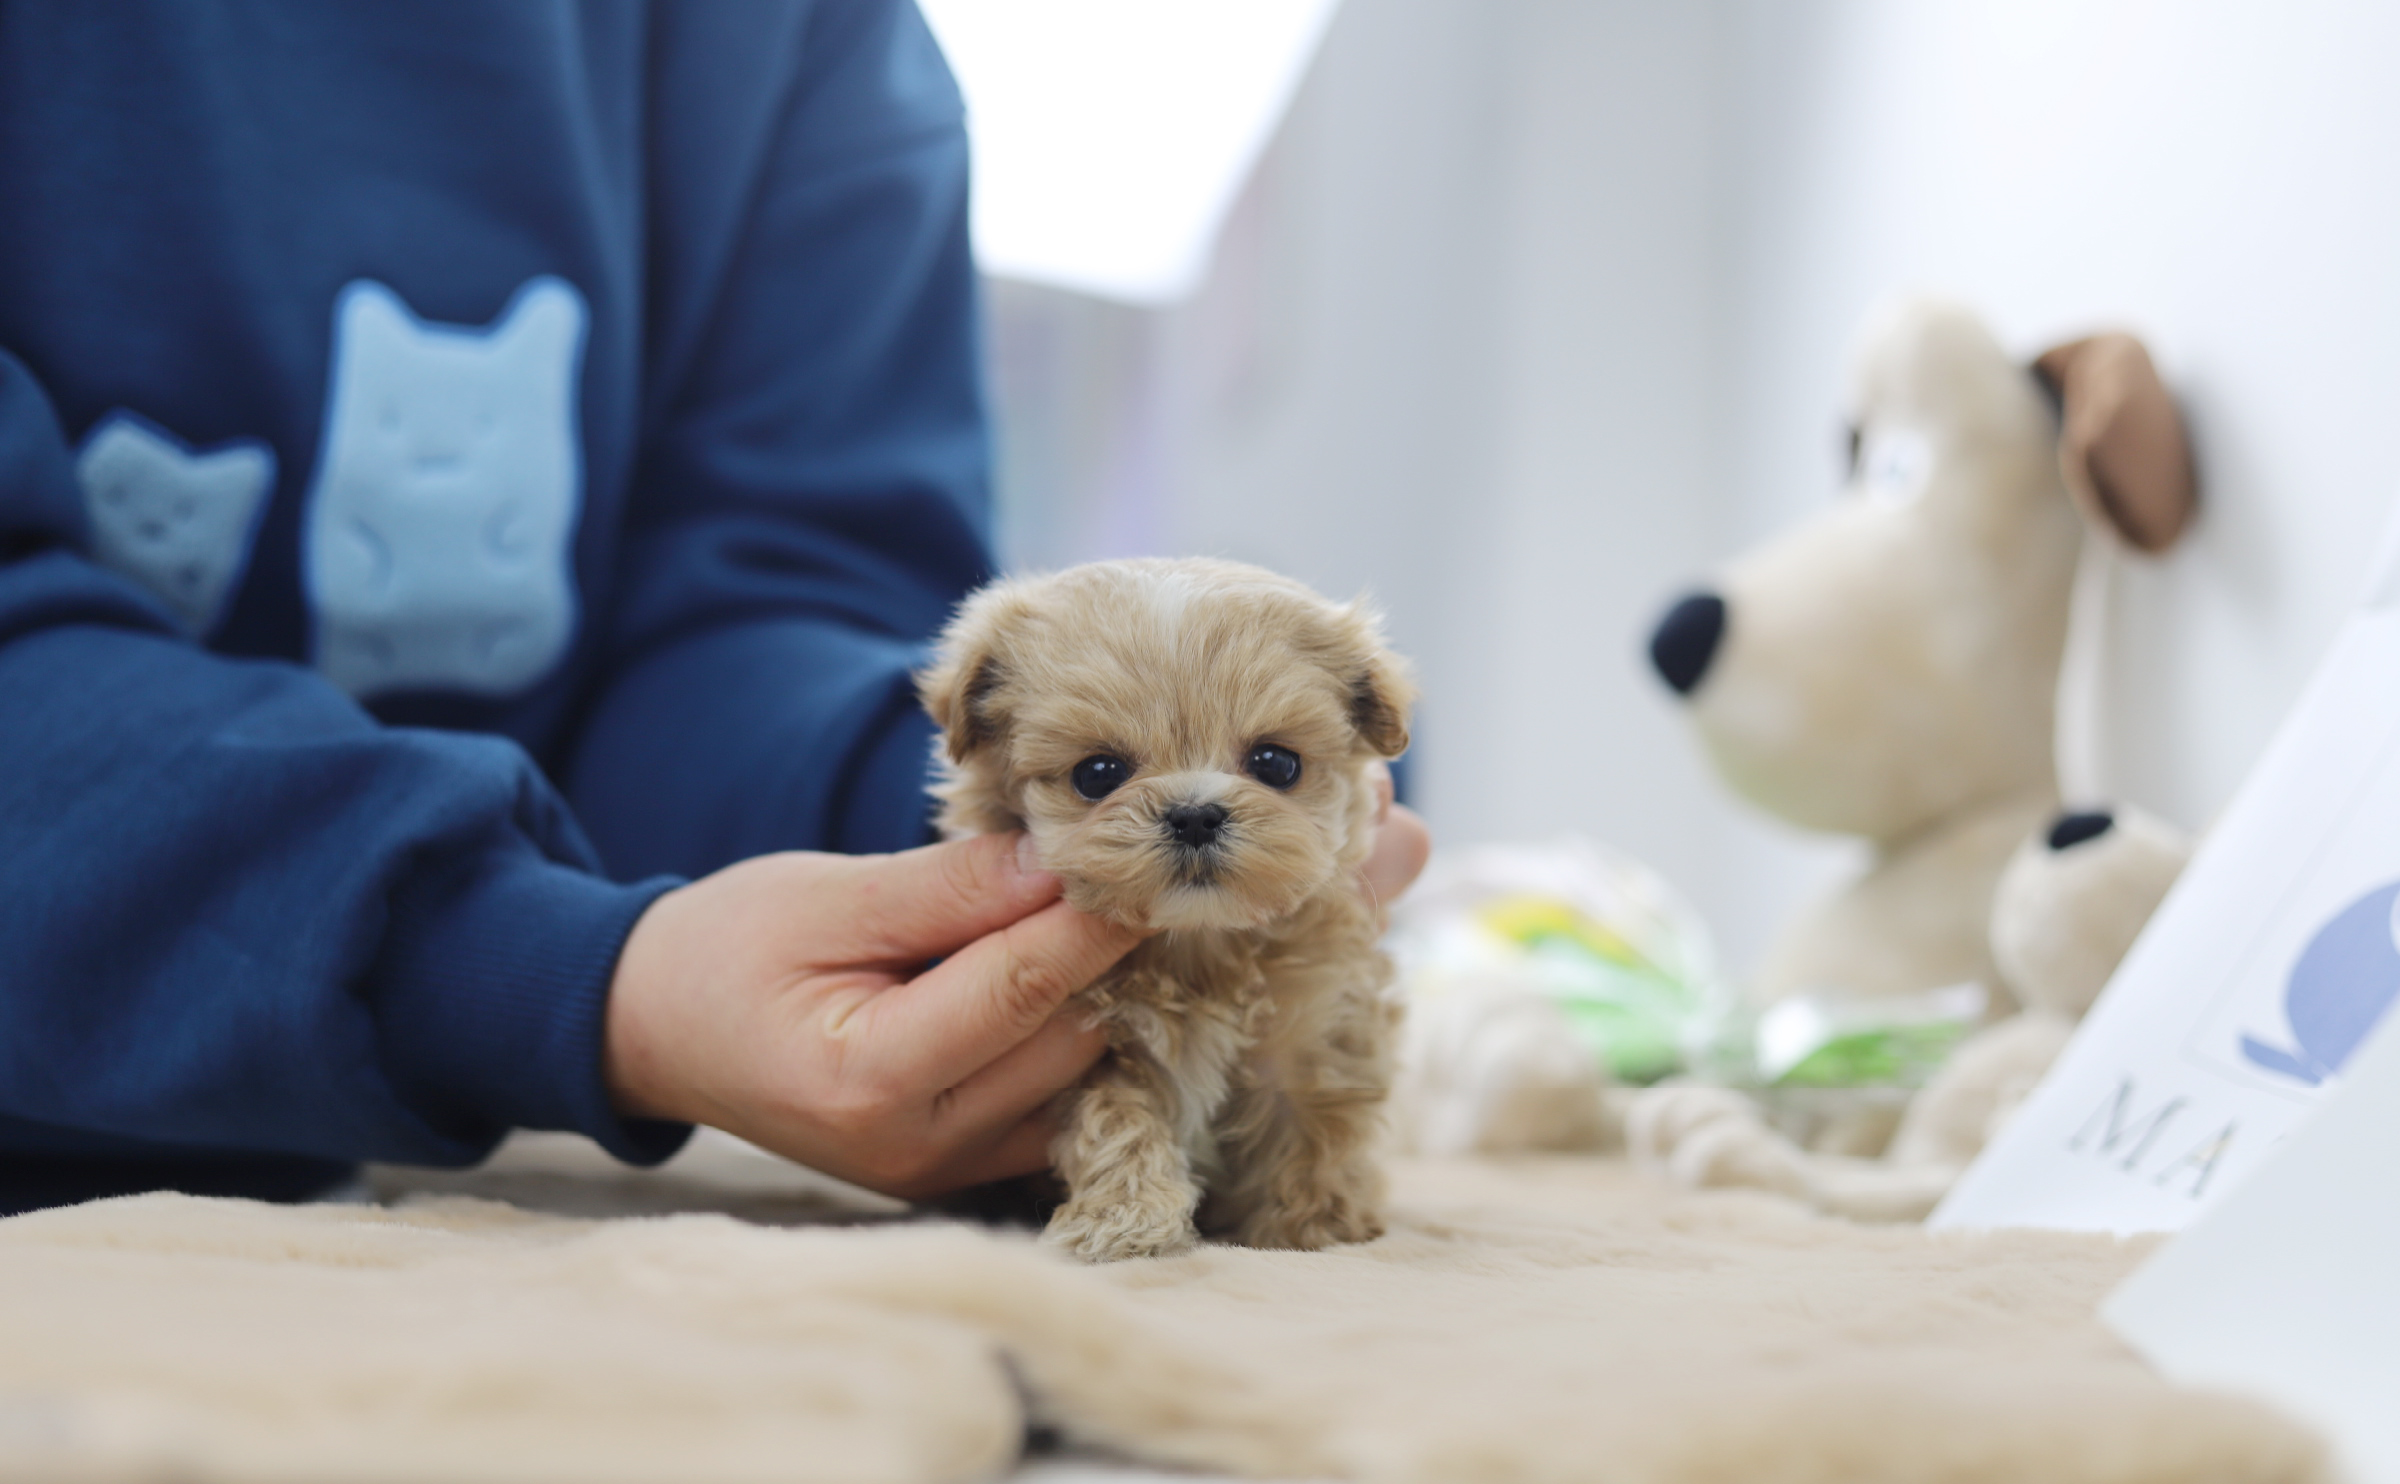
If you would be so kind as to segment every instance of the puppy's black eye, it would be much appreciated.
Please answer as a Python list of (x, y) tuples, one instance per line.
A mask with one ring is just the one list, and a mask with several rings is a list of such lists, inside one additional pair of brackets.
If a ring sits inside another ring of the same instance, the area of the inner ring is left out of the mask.
[(1260, 782), (1279, 790), (1289, 789), (1298, 781), (1302, 770), (1302, 760), (1296, 753), (1275, 744), (1259, 744), (1250, 751), (1245, 762), (1245, 770)]
[(1115, 791), (1130, 777), (1133, 770), (1130, 763), (1114, 755), (1098, 754), (1087, 758), (1075, 765), (1070, 777), (1075, 791), (1085, 800), (1096, 801)]

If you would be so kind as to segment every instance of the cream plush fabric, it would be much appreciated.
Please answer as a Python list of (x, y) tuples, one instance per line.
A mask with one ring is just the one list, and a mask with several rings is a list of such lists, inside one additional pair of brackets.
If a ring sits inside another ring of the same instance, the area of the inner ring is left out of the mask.
[[(988, 1479), (1011, 1466), (1030, 1421), (1144, 1460), (1264, 1477), (1723, 1484), (2316, 1480), (2323, 1465), (2310, 1436), (2264, 1410), (2157, 1381), (2092, 1318), (2095, 1304), (2142, 1250), (2087, 1236), (2008, 1234), (1980, 1238), (1850, 1226), (1756, 1194), (1668, 1192), (1600, 1160), (1414, 1166), (1399, 1172), (1393, 1234), (1370, 1246), (1307, 1255), (1212, 1248), (1165, 1260), (1082, 1269), (1009, 1235), (931, 1223), (765, 1226), (710, 1213), (590, 1220), (449, 1194), (407, 1196), (396, 1209), (139, 1197), (0, 1221), (0, 1479), (251, 1481), (929, 1481)], [(584, 1206), (693, 1204), (708, 1183), (593, 1178), (556, 1171), (483, 1177), (520, 1198)], [(807, 1191), (756, 1178), (728, 1198), (757, 1217), (808, 1214)]]

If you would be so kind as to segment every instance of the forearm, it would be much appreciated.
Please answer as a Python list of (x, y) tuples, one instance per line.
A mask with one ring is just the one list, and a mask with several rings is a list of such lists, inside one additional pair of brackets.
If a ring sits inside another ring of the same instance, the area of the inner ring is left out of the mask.
[(923, 844), (929, 836), (926, 784), (933, 734), (914, 697), (910, 671), (919, 649), (909, 642), (822, 621), (795, 619), (749, 624), (701, 636), (658, 652), (622, 675), (592, 710), (567, 773), (568, 794), (609, 868), (621, 877), (664, 871), (694, 877), (747, 857), (788, 848), (880, 853)]
[(657, 889), (613, 886), (589, 870), (562, 810), (515, 747), (500, 741), (382, 728), (319, 681), (288, 666), (221, 661), (165, 638), (79, 624), (16, 636), (0, 646), (0, 691), (14, 702), (0, 742), (0, 980), (0, 1113), (45, 1124), (190, 1146), (441, 1162), (471, 1161), (512, 1125), (580, 1128), (627, 1154), (649, 1153), (658, 1140), (618, 1128), (598, 1087), (598, 1029), (607, 977), (626, 931)]

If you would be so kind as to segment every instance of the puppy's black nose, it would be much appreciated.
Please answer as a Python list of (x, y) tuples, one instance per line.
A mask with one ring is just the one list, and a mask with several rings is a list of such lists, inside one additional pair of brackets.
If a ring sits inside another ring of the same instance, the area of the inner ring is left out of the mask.
[(2049, 848), (2054, 851), (2063, 851), (2103, 835), (2113, 828), (2113, 815), (2107, 812), (2065, 812), (2054, 820), (2046, 837)]
[(1726, 604), (1715, 593), (1703, 592), (1685, 596), (1671, 607), (1654, 630), (1648, 647), (1652, 663), (1663, 680), (1679, 695), (1689, 696), (1703, 678), (1721, 641), (1726, 623)]
[(1218, 804), (1186, 804), (1172, 806), (1163, 816), (1164, 824), (1176, 843), (1187, 848), (1201, 848), (1216, 842), (1229, 816), (1227, 808)]

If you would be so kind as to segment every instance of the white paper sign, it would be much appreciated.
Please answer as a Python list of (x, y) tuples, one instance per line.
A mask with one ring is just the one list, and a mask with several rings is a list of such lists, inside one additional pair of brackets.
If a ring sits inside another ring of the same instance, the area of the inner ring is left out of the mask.
[(2146, 1263), (2106, 1301), (2102, 1316), (2162, 1372), (2177, 1381), (2249, 1392), (2328, 1432), (2341, 1456), (2342, 1476), (2352, 1484), (2400, 1484), (2400, 1017), (2390, 1017), (2354, 1059), (2346, 1085), (2252, 1177)]
[(2280, 730), (2051, 1073), (1928, 1221), (1935, 1228), (2026, 1226), (2125, 1232), (2181, 1229), (2305, 1119), (2400, 992), (2400, 567), (2390, 542), (2365, 606), (2352, 618)]

